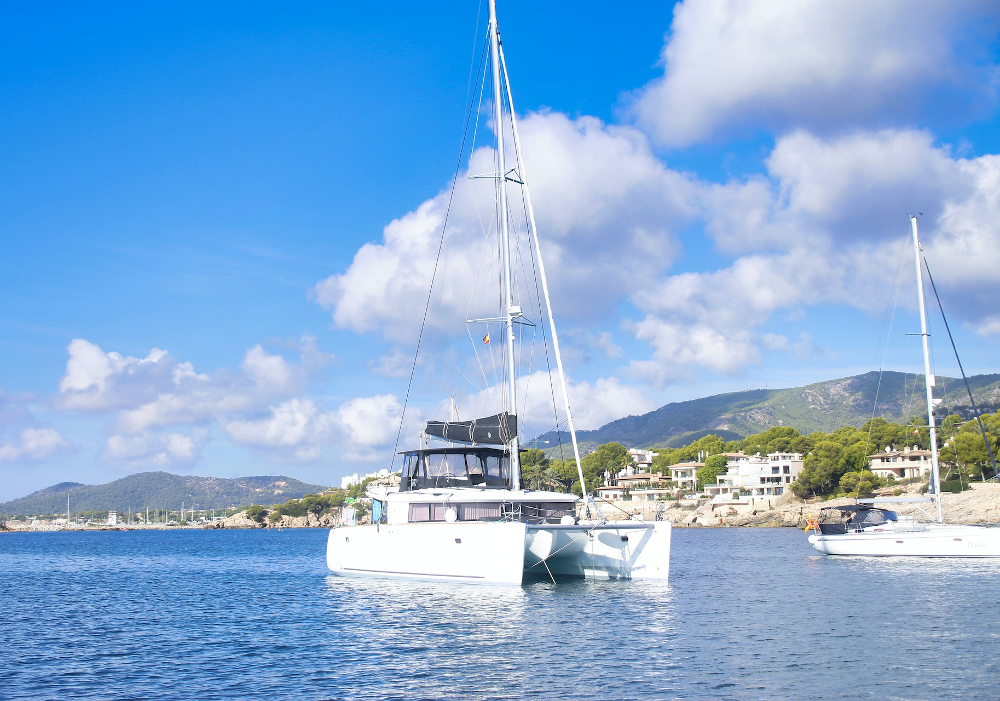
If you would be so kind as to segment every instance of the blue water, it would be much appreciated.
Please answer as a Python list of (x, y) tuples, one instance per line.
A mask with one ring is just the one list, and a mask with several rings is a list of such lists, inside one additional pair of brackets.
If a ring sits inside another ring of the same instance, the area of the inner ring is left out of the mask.
[(839, 559), (814, 555), (800, 532), (784, 529), (675, 529), (671, 584), (575, 582), (502, 588), (334, 578), (325, 570), (323, 530), (0, 534), (0, 699), (435, 699), (439, 698), (564, 699), (991, 699), (999, 697), (1000, 563), (987, 561)]

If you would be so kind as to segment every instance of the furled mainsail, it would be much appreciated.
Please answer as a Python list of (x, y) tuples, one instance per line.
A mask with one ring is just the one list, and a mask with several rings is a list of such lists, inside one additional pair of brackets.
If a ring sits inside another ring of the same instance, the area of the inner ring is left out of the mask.
[(425, 430), (426, 435), (439, 437), (451, 441), (479, 444), (490, 444), (503, 445), (509, 443), (517, 434), (517, 416), (504, 411), (504, 413), (468, 421), (453, 421), (449, 422), (433, 421), (428, 421)]

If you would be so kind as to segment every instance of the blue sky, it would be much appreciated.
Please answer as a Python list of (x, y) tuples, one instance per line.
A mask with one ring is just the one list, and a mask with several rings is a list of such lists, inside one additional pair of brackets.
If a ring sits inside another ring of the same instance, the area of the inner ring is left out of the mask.
[[(320, 484), (383, 466), (391, 452), (406, 382), (398, 368), (413, 352), (421, 272), (437, 235), (420, 213), (433, 218), (454, 171), (481, 8), (473, 1), (462, 3), (315, 4), (7, 5), (1, 9), (0, 213), (6, 293), (0, 302), (0, 501), (64, 480), (98, 483), (148, 468), (216, 476), (283, 473)], [(878, 342), (911, 211), (923, 212), (921, 234), (969, 373), (996, 372), (1000, 168), (997, 90), (1000, 86), (1000, 13), (991, 2), (725, 2), (544, 4), (500, 1), (500, 23), (562, 335), (578, 422), (585, 428), (674, 401), (752, 387), (792, 386), (867, 371), (882, 362)], [(920, 349), (901, 335), (914, 329), (912, 260), (904, 259), (887, 368), (918, 370)], [(935, 339), (940, 374), (955, 374), (943, 337)], [(387, 265), (412, 281), (412, 288), (385, 281)]]

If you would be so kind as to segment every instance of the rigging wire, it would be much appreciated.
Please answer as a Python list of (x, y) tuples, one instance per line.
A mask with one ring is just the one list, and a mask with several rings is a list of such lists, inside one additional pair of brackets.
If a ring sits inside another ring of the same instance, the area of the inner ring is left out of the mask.
[(1000, 478), (995, 458), (978, 410), (966, 375), (957, 351), (956, 345), (944, 312), (942, 303), (938, 294), (926, 257), (923, 257), (924, 265), (942, 317), (956, 360), (970, 400), (973, 414), (976, 418), (986, 446), (994, 472), (995, 477)]
[[(405, 418), (406, 409), (408, 405), (417, 363), (426, 325), (441, 257), (446, 236), (459, 176), (465, 152), (469, 126), (472, 117), (471, 100), (460, 143), (460, 150), (453, 179), (445, 214), (429, 288), (417, 341), (415, 352), (403, 405), (389, 469), (392, 473)], [(480, 73), (485, 66), (481, 62)], [(470, 69), (470, 82), (472, 73)], [(467, 94), (471, 93), (471, 87)]]
[[(539, 288), (539, 283), (535, 258), (535, 252), (529, 241), (529, 249), (535, 292), (535, 296), (546, 366), (546, 373), (548, 380), (555, 424), (557, 444), (560, 460), (564, 460), (563, 449), (561, 438), (562, 434), (559, 430), (560, 425), (554, 384), (552, 380), (552, 371), (551, 360), (549, 356), (548, 341), (543, 319), (542, 300), (542, 295)], [(523, 184), (521, 188), (522, 196), (522, 207), (525, 221), (528, 222), (527, 204), (523, 195), (524, 187)], [(537, 232), (533, 231), (529, 224), (526, 228), (529, 237), (533, 236), (537, 238)]]
[[(869, 422), (869, 431), (866, 440), (865, 452), (867, 457), (873, 429), (873, 423), (877, 410), (878, 402), (890, 337), (894, 320), (898, 291), (897, 284), (902, 266), (905, 250), (905, 245), (900, 247), (900, 252), (897, 262), (897, 266), (890, 292), (890, 299), (883, 317), (883, 323), (876, 351), (878, 353), (878, 346), (882, 346), (882, 333), (885, 333), (886, 342), (883, 351), (883, 357), (879, 369), (878, 380), (871, 418)], [(889, 316), (888, 329), (886, 329), (886, 316)], [(905, 375), (904, 377), (904, 392), (905, 390)], [(889, 310), (891, 305), (891, 314)]]

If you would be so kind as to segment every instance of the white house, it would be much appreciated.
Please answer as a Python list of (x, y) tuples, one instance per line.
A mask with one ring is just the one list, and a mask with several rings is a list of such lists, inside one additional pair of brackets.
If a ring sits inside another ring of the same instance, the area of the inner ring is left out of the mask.
[(697, 470), (705, 466), (703, 462), (684, 462), (670, 466), (670, 480), (676, 483), (678, 489), (682, 491), (692, 492), (697, 489)]
[(896, 479), (903, 479), (928, 475), (931, 469), (931, 451), (920, 449), (916, 446), (911, 447), (907, 446), (901, 451), (887, 448), (882, 452), (869, 456), (869, 469), (877, 476), (884, 478), (891, 476)]
[(629, 454), (634, 460), (637, 472), (647, 472), (651, 469), (653, 460), (657, 454), (654, 451), (635, 448), (628, 449)]
[(727, 472), (718, 476), (718, 484), (705, 486), (704, 493), (712, 499), (729, 498), (735, 493), (739, 493), (741, 497), (779, 496), (785, 493), (803, 469), (803, 456), (798, 453), (772, 453), (765, 456), (747, 456), (741, 453), (727, 454)]

